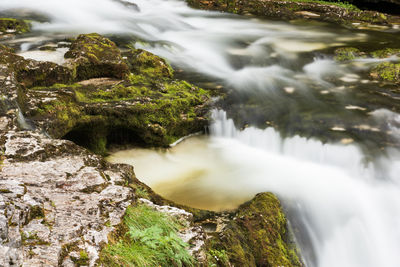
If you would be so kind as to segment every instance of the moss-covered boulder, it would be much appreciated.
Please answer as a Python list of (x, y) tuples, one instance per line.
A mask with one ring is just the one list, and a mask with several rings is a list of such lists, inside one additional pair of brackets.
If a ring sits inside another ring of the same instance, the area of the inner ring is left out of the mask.
[(14, 54), (12, 49), (2, 45), (0, 47), (0, 64), (7, 66), (7, 68), (13, 71), (17, 79), (20, 83), (26, 87), (41, 86), (47, 86), (51, 85), (55, 83), (69, 83), (73, 81), (73, 71), (67, 67), (61, 66), (51, 62), (41, 62), (24, 58), (18, 55)]
[(144, 75), (150, 78), (173, 78), (173, 70), (165, 60), (147, 51), (140, 49), (133, 49), (123, 55), (127, 58), (126, 62), (127, 61), (129, 68), (132, 73), (137, 74)]
[(290, 244), (290, 239), (288, 233), (287, 222), (278, 199), (273, 193), (260, 193), (250, 201), (240, 206), (234, 215), (232, 220), (228, 221), (223, 230), (208, 239), (208, 259), (210, 265), (215, 264), (219, 266), (303, 266), (297, 255), (294, 244)]
[(27, 111), (27, 115), (46, 130), (51, 136), (59, 138), (65, 137), (85, 146), (98, 153), (105, 153), (107, 143), (131, 143), (146, 146), (166, 146), (183, 136), (194, 132), (203, 130), (207, 122), (205, 118), (206, 109), (204, 105), (209, 99), (208, 92), (183, 81), (166, 81), (157, 85), (151, 85), (139, 80), (144, 78), (135, 76), (136, 82), (116, 82), (112, 84), (86, 84), (64, 85), (57, 84), (50, 87), (37, 87), (28, 91), (29, 107)]
[(365, 54), (358, 49), (353, 47), (343, 47), (335, 50), (334, 55), (334, 59), (337, 61), (341, 62), (353, 60), (361, 57)]
[(400, 63), (384, 62), (378, 65), (372, 69), (370, 73), (371, 77), (379, 79), (388, 82), (395, 83), (399, 83), (400, 81)]
[(11, 18), (0, 18), (0, 32), (5, 33), (9, 32), (14, 33), (25, 33), (30, 31), (30, 24), (27, 22), (23, 20)]
[(111, 77), (119, 79), (125, 78), (129, 73), (128, 67), (122, 58), (120, 51), (114, 42), (96, 33), (91, 34), (84, 34), (80, 35), (72, 42), (70, 50), (64, 56), (68, 59), (67, 63), (71, 68), (75, 70), (76, 78), (79, 80), (84, 80), (92, 78), (105, 77)]
[(370, 54), (375, 58), (387, 58), (393, 56), (399, 56), (400, 54), (400, 48), (384, 48), (386, 49), (376, 50), (378, 51), (374, 51)]

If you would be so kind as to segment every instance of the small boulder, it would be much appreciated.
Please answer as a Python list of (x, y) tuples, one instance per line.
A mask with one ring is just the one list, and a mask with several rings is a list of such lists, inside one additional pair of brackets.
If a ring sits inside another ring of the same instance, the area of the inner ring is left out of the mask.
[(140, 49), (131, 50), (125, 54), (127, 61), (129, 67), (132, 73), (144, 75), (148, 77), (157, 79), (162, 78), (173, 78), (173, 70), (169, 64), (163, 59), (147, 51)]
[(344, 48), (339, 48), (335, 50), (334, 54), (334, 59), (339, 62), (350, 61), (363, 56), (363, 54), (359, 49), (352, 47), (342, 47)]
[(67, 60), (67, 65), (74, 69), (77, 80), (85, 80), (93, 78), (106, 77), (121, 79), (125, 78), (129, 73), (128, 67), (122, 58), (120, 51), (114, 42), (96, 33), (84, 34), (78, 36), (76, 40), (73, 41), (70, 50), (64, 55)]
[(372, 77), (376, 79), (379, 79), (388, 82), (395, 83), (399, 83), (400, 81), (400, 63), (384, 62), (378, 65), (371, 70), (370, 75)]

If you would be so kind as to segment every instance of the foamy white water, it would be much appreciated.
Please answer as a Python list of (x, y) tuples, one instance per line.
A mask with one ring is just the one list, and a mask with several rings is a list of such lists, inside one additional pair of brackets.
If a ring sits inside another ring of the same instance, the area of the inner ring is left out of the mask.
[[(175, 65), (217, 78), (240, 90), (255, 90), (270, 91), (285, 86), (306, 88), (307, 81), (294, 76), (305, 76), (317, 83), (330, 87), (320, 80), (321, 68), (332, 74), (343, 71), (341, 67), (332, 61), (316, 61), (313, 66), (303, 70), (294, 70), (290, 68), (298, 58), (297, 54), (339, 45), (351, 41), (365, 41), (369, 37), (364, 33), (336, 32), (332, 29), (313, 26), (298, 26), (280, 22), (267, 22), (257, 19), (250, 19), (222, 13), (195, 10), (188, 7), (184, 1), (174, 0), (130, 0), (126, 2), (136, 3), (140, 11), (125, 6), (118, 1), (106, 0), (50, 0), (17, 0), (1, 0), (0, 11), (14, 9), (32, 10), (48, 16), (51, 21), (44, 23), (33, 22), (34, 29), (46, 33), (58, 33), (73, 34), (95, 32), (103, 34), (122, 34), (133, 35), (144, 41), (136, 43), (136, 47), (146, 49), (166, 58)], [(231, 61), (248, 62), (244, 65), (233, 66)]]
[(296, 137), (282, 140), (273, 129), (262, 130), (251, 128), (240, 131), (236, 130), (232, 120), (228, 120), (224, 111), (215, 111), (213, 115), (215, 121), (211, 129), (216, 142), (225, 146), (224, 155), (229, 161), (237, 164), (246, 169), (242, 174), (247, 186), (253, 187), (254, 191), (269, 190), (278, 194), (284, 202), (289, 203), (294, 208), (311, 241), (316, 257), (315, 263), (308, 259), (308, 266), (397, 266), (400, 259), (400, 231), (398, 226), (400, 222), (400, 191), (399, 182), (400, 160), (394, 155), (384, 160), (385, 177), (381, 177), (381, 165), (378, 170), (372, 163), (367, 165), (363, 164), (363, 156), (356, 146), (324, 145), (317, 141)]

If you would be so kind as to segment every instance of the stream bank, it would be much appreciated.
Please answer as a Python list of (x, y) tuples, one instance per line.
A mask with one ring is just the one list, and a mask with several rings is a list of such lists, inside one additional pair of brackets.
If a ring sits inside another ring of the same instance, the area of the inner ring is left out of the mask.
[[(148, 206), (152, 213), (161, 213), (170, 218), (180, 221), (179, 227), (172, 229), (182, 246), (185, 260), (168, 258), (167, 254), (161, 254), (161, 259), (152, 263), (183, 264), (187, 266), (231, 266), (238, 263), (253, 266), (263, 263), (293, 266), (301, 266), (288, 233), (288, 227), (278, 199), (271, 194), (262, 194), (236, 211), (221, 214), (178, 206), (191, 212), (176, 208), (172, 202), (163, 199), (136, 178), (132, 166), (106, 163), (102, 156), (109, 144), (137, 144), (143, 146), (166, 146), (181, 137), (204, 128), (210, 97), (208, 92), (187, 82), (173, 79), (173, 70), (163, 59), (143, 50), (130, 50), (123, 55), (112, 41), (98, 34), (86, 34), (71, 40), (64, 65), (27, 59), (17, 55), (9, 47), (1, 46), (1, 89), (0, 138), (1, 150), (0, 173), (1, 238), (0, 253), (2, 266), (83, 266), (132, 264), (120, 261), (120, 256), (109, 252), (108, 248), (125, 240), (129, 241), (125, 246), (148, 246), (141, 241), (129, 238), (127, 230), (131, 226), (126, 221), (133, 210), (140, 216), (143, 205)], [(266, 225), (273, 227), (273, 231), (252, 237), (247, 235), (257, 229), (262, 232)], [(160, 241), (156, 238), (165, 238), (163, 233), (157, 236), (147, 231), (144, 237)], [(218, 221), (218, 226), (207, 233), (206, 228)], [(93, 153), (70, 141), (59, 138), (67, 138), (99, 154)], [(265, 221), (259, 221), (259, 216), (267, 216)], [(176, 249), (171, 242), (167, 250)], [(235, 239), (235, 247), (229, 243)], [(245, 241), (241, 236), (249, 236)], [(260, 241), (264, 246), (258, 247)]]

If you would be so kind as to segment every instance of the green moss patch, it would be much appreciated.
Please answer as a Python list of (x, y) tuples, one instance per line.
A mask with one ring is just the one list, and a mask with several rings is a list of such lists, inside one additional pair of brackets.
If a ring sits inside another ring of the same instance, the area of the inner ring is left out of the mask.
[(223, 231), (219, 234), (208, 239), (208, 259), (211, 266), (231, 266), (226, 263), (236, 266), (302, 266), (294, 247), (288, 243), (287, 224), (279, 201), (276, 196), (271, 193), (262, 193), (257, 195), (250, 201), (240, 206), (233, 220), (229, 221)]
[(353, 60), (362, 56), (363, 54), (359, 49), (352, 47), (346, 47), (342, 48), (339, 48), (335, 50), (334, 54), (335, 54), (334, 58), (335, 60), (340, 62), (349, 61)]
[(169, 64), (163, 59), (151, 53), (141, 49), (137, 49), (135, 50), (131, 50), (124, 54), (127, 58), (127, 62), (132, 73), (137, 75), (138, 74), (146, 76), (148, 78), (154, 78), (158, 79), (163, 78), (173, 78), (173, 70)]
[(178, 235), (178, 230), (182, 227), (176, 220), (145, 205), (141, 204), (140, 205), (128, 207), (121, 226), (119, 235), (103, 249), (100, 255), (100, 263), (106, 266), (133, 266), (137, 267), (158, 266), (193, 266), (193, 259), (186, 249), (188, 245), (181, 240)]
[(120, 51), (114, 42), (96, 33), (91, 34), (83, 34), (78, 36), (72, 43), (69, 51), (65, 54), (65, 58), (69, 59), (69, 64), (75, 71), (76, 78), (79, 80), (101, 77), (111, 77), (121, 79), (125, 77), (129, 72), (128, 67), (122, 58)]
[(400, 82), (400, 63), (384, 62), (382, 63), (381, 63), (371, 70), (371, 76), (374, 78), (378, 78), (384, 81), (389, 82)]
[(30, 31), (30, 24), (27, 22), (23, 20), (11, 18), (0, 18), (0, 32), (2, 32), (4, 33), (8, 31), (14, 31), (18, 33), (25, 33)]
[(379, 50), (378, 50), (371, 53), (372, 56), (376, 58), (387, 58), (396, 55), (400, 55), (400, 49), (398, 48), (387, 48)]

